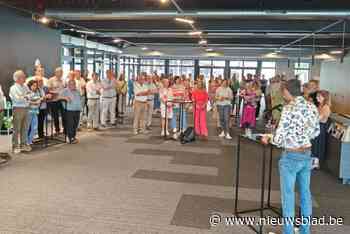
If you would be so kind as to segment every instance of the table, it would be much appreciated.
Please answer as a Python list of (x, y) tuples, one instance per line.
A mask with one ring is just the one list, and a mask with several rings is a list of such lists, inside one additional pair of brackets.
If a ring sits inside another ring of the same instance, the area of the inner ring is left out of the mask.
[(166, 105), (165, 112), (165, 120), (164, 133), (164, 137), (166, 140), (167, 136), (167, 130), (166, 132), (168, 122), (167, 118), (168, 110), (167, 112), (167, 107), (168, 103), (179, 104), (180, 108), (178, 120), (179, 120), (179, 128), (178, 132), (180, 132), (180, 133), (184, 131), (182, 122), (183, 120), (182, 118), (185, 106), (187, 104), (194, 103), (191, 101), (173, 100), (169, 100), (165, 102), (165, 107)]
[[(259, 212), (259, 218), (264, 218), (264, 210), (269, 210), (275, 213), (279, 216), (281, 216), (280, 209), (272, 206), (271, 203), (271, 190), (272, 168), (272, 159), (273, 147), (271, 144), (267, 145), (262, 144), (258, 138), (258, 134), (254, 134), (250, 137), (239, 135), (238, 138), (237, 153), (236, 166), (235, 195), (234, 212), (235, 216), (240, 217), (240, 214)], [(262, 161), (261, 188), (260, 203), (260, 207), (255, 209), (243, 210), (238, 211), (238, 202), (239, 186), (240, 164), (240, 155), (241, 141), (243, 140), (247, 142), (260, 145), (262, 148)], [(265, 187), (266, 159), (266, 151), (268, 150), (270, 154), (269, 158), (268, 173), (268, 184), (267, 203), (265, 203), (265, 193), (266, 185)], [(252, 225), (248, 226), (256, 233), (263, 234), (263, 225), (261, 225), (257, 228)]]

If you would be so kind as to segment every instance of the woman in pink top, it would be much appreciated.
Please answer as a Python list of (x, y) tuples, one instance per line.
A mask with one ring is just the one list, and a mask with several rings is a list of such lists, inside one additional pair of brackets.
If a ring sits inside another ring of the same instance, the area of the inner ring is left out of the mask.
[(203, 136), (206, 140), (208, 136), (207, 122), (206, 119), (207, 108), (208, 98), (208, 94), (204, 86), (203, 82), (198, 81), (197, 87), (192, 93), (192, 99), (194, 103), (194, 121), (195, 131), (198, 136)]
[(242, 116), (241, 121), (241, 127), (246, 128), (250, 128), (255, 127), (256, 123), (256, 116), (255, 118), (256, 110), (256, 94), (253, 88), (253, 83), (251, 82), (246, 85), (246, 89), (244, 90), (242, 95), (243, 95), (244, 104)]

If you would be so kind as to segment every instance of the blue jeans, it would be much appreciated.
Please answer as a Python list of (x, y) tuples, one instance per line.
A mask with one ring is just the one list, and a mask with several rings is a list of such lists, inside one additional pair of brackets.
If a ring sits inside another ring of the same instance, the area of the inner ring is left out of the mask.
[[(283, 218), (289, 218), (293, 219), (295, 216), (295, 184), (297, 182), (300, 194), (300, 198), (301, 214), (303, 218), (311, 217), (312, 213), (312, 198), (310, 188), (311, 164), (312, 164), (311, 153), (284, 152), (281, 157), (279, 161), (280, 182), (281, 192), (281, 198), (283, 214)], [(294, 234), (294, 228), (292, 223), (285, 223), (283, 229), (283, 234)], [(310, 234), (310, 224), (300, 225), (300, 234)]]
[(231, 105), (217, 105), (218, 113), (219, 113), (220, 125), (223, 131), (227, 134), (229, 133), (229, 123), (231, 111)]
[(29, 112), (28, 117), (28, 135), (27, 142), (28, 144), (32, 144), (33, 143), (33, 139), (36, 134), (37, 134), (38, 122), (38, 114), (34, 112)]
[(156, 93), (154, 96), (154, 109), (160, 109), (160, 103), (161, 105), (160, 101), (160, 98), (159, 93)]
[[(177, 127), (177, 118), (179, 114), (180, 116), (180, 108), (173, 108), (173, 118), (171, 120), (171, 128), (174, 129)], [(185, 110), (183, 110), (182, 115), (180, 118), (181, 120), (181, 125), (183, 125), (179, 127), (183, 129), (184, 132), (187, 128), (187, 115)]]

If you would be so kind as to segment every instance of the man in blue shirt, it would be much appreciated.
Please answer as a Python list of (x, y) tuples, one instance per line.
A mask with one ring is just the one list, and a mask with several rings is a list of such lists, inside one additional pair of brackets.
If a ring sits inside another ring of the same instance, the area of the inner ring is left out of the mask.
[(65, 110), (65, 115), (66, 127), (68, 139), (70, 144), (74, 144), (78, 143), (78, 141), (76, 137), (76, 132), (79, 125), (80, 118), (81, 104), (81, 97), (80, 93), (77, 89), (75, 80), (69, 80), (67, 84), (67, 88), (63, 89), (62, 93), (60, 95), (60, 99), (66, 102), (63, 106), (64, 106)]

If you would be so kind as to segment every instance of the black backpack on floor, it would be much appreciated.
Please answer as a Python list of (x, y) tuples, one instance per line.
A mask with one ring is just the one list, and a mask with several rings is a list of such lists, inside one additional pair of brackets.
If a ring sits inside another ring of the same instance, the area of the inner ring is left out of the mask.
[(180, 139), (181, 143), (184, 144), (189, 143), (195, 141), (195, 132), (193, 127), (189, 127), (183, 132), (185, 133), (181, 134)]

